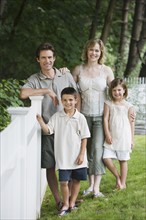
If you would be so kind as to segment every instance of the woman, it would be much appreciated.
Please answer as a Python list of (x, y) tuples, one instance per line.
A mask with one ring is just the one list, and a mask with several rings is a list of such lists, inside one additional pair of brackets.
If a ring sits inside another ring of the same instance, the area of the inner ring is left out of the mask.
[(103, 174), (105, 174), (105, 169), (104, 164), (102, 159), (103, 153), (104, 132), (103, 131), (103, 113), (104, 103), (106, 96), (107, 87), (114, 78), (113, 72), (112, 72), (111, 68), (103, 64), (104, 58), (104, 47), (103, 42), (99, 39), (90, 39), (86, 44), (83, 53), (83, 58), (84, 64), (79, 65), (74, 68), (73, 73), (74, 80), (75, 80), (79, 87), (81, 95), (81, 112), (85, 115), (91, 134), (91, 138), (88, 139), (87, 148), (88, 163), (89, 167), (88, 171), (89, 181), (89, 188), (83, 191), (84, 196), (88, 195), (89, 193), (93, 193), (93, 198), (101, 197), (105, 196), (100, 192), (100, 185), (101, 179)]

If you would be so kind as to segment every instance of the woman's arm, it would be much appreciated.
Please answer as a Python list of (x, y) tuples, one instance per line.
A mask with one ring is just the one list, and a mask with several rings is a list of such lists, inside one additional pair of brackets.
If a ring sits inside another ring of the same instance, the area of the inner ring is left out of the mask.
[(131, 135), (132, 141), (131, 146), (133, 149), (134, 141), (134, 136), (135, 124), (135, 120), (131, 120), (131, 115), (135, 115), (135, 113), (133, 107), (129, 108), (128, 112), (128, 116), (131, 129)]
[(108, 144), (112, 144), (112, 139), (109, 129), (109, 108), (107, 104), (105, 102), (104, 107), (104, 125), (105, 139)]
[[(80, 71), (80, 66), (77, 66), (73, 69), (72, 74), (74, 79), (76, 83), (78, 82), (79, 78), (78, 79)], [(79, 112), (81, 109), (81, 96), (79, 92), (78, 94), (78, 101), (76, 106)]]
[(107, 78), (107, 83), (109, 87), (110, 83), (114, 78), (114, 75), (112, 69), (108, 66), (106, 66)]

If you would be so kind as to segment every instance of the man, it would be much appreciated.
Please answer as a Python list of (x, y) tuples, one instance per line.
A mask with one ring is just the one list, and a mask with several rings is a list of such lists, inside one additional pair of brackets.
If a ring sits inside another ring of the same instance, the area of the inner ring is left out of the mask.
[[(76, 84), (72, 76), (69, 72), (62, 74), (59, 70), (54, 67), (55, 57), (55, 51), (53, 46), (49, 43), (44, 43), (39, 46), (36, 52), (36, 59), (40, 66), (40, 72), (32, 75), (29, 77), (26, 83), (22, 88), (20, 92), (20, 96), (22, 99), (26, 99), (30, 96), (44, 96), (42, 103), (42, 116), (45, 122), (48, 123), (50, 117), (56, 112), (62, 108), (61, 99), (61, 90), (68, 86), (73, 87), (77, 90)], [(46, 175), (48, 184), (56, 202), (58, 210), (61, 208), (61, 200), (59, 194), (57, 177), (56, 176), (55, 170), (54, 147), (54, 136), (52, 135), (48, 136), (43, 134), (42, 137), (42, 150), (41, 167), (46, 169)]]

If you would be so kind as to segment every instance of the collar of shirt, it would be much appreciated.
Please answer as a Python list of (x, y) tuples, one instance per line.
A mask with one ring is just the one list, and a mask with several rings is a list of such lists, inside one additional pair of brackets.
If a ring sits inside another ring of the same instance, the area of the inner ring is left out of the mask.
[[(55, 77), (61, 77), (62, 75), (62, 74), (59, 70), (54, 67), (53, 68), (55, 72)], [(40, 70), (39, 74), (39, 78), (42, 79), (48, 79), (48, 77), (43, 74), (42, 73)]]
[[(78, 119), (79, 117), (79, 113), (77, 109), (75, 109), (75, 113), (74, 114), (71, 118)], [(66, 114), (64, 110), (60, 111), (60, 117), (65, 117), (69, 118), (67, 114)]]

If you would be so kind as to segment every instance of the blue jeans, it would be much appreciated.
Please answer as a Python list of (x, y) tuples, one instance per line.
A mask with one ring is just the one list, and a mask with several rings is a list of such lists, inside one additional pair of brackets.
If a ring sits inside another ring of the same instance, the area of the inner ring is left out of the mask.
[(104, 139), (103, 122), (103, 118), (102, 116), (98, 116), (94, 117), (85, 116), (88, 124), (91, 135), (91, 137), (87, 139), (87, 149), (88, 167), (89, 165), (88, 174), (91, 175), (99, 175), (105, 174), (105, 165), (104, 165), (102, 157), (103, 157), (103, 147)]

